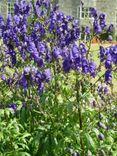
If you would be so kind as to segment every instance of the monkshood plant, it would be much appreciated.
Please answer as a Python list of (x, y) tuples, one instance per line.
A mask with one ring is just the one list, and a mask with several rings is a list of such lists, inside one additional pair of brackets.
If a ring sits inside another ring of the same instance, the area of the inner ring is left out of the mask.
[[(2, 16), (0, 19), (0, 91), (1, 124), (3, 128), (0, 132), (0, 152), (5, 155), (9, 155), (54, 156), (70, 155), (74, 156), (99, 155), (116, 155), (117, 143), (117, 125), (116, 121), (117, 117), (116, 107), (117, 104), (113, 89), (112, 79), (117, 70), (117, 45), (110, 45), (107, 47), (103, 46), (103, 41), (108, 40), (111, 44), (112, 38), (112, 34), (114, 30), (113, 24), (106, 26), (106, 16), (102, 13), (98, 13), (96, 9), (91, 8), (92, 23), (91, 26), (86, 26), (83, 32), (80, 30), (79, 21), (70, 16), (67, 16), (63, 13), (59, 11), (58, 6), (54, 1), (44, 0), (38, 0), (29, 2), (23, 1), (17, 2), (14, 7), (14, 16), (9, 15), (5, 22)], [(100, 40), (99, 48), (94, 51), (92, 49), (92, 41), (94, 37)], [(84, 40), (80, 39), (82, 32), (84, 35)], [(6, 133), (5, 127), (9, 127)], [(105, 37), (105, 32), (107, 36)]]

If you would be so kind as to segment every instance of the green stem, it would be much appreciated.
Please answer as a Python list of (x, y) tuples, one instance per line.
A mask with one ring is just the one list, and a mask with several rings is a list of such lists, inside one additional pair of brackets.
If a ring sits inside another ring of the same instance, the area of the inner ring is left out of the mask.
[(78, 115), (79, 119), (80, 133), (81, 131), (80, 136), (80, 144), (82, 151), (82, 155), (84, 156), (84, 146), (82, 137), (83, 125), (82, 112), (80, 100), (81, 84), (81, 80), (78, 80), (78, 76), (76, 74), (76, 98), (78, 105)]
[(54, 93), (55, 97), (54, 100), (54, 104), (57, 104), (57, 94), (56, 96), (57, 88), (57, 82), (56, 69), (56, 62), (54, 60)]

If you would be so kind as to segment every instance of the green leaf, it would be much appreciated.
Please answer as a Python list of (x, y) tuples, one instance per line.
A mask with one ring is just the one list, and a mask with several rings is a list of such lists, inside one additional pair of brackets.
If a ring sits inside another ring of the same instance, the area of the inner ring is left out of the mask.
[(28, 153), (26, 152), (22, 152), (18, 151), (20, 152), (14, 152), (9, 155), (10, 156), (32, 156)]
[(112, 156), (117, 156), (117, 150), (115, 151), (113, 151)]
[(19, 147), (23, 147), (21, 148), (25, 149), (29, 150), (29, 148), (26, 144), (22, 143), (20, 143), (16, 144), (21, 146)]
[(22, 137), (23, 139), (30, 136), (32, 135), (28, 133), (25, 133), (25, 135), (24, 133)]
[(3, 134), (4, 133), (0, 132), (0, 140), (4, 139), (3, 138)]
[(5, 114), (9, 117), (11, 112), (12, 111), (8, 108), (5, 109)]
[(55, 145), (58, 145), (58, 142), (56, 138), (54, 138), (54, 141)]
[(22, 105), (22, 102), (19, 100), (14, 102), (17, 103), (15, 104)]
[(0, 117), (4, 117), (4, 109), (0, 109)]
[(99, 131), (97, 128), (93, 128), (93, 130), (92, 130), (96, 135), (97, 136), (98, 136), (100, 132)]
[(87, 141), (87, 142), (89, 145), (89, 147), (90, 145), (92, 149), (96, 149), (95, 144), (95, 143), (92, 138), (88, 133), (85, 134)]
[(114, 141), (114, 140), (111, 136), (109, 136), (108, 135), (107, 140), (111, 145)]

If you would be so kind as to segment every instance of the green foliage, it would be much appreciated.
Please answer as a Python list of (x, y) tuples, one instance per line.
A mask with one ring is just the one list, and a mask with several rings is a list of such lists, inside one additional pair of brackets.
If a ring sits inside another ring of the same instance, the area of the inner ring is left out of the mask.
[(28, 145), (30, 141), (31, 137), (31, 135), (28, 131), (26, 132), (23, 127), (19, 122), (17, 118), (15, 118), (15, 116), (14, 111), (13, 113), (11, 109), (1, 109), (0, 112), (0, 151), (1, 155), (7, 155), (12, 156), (19, 155), (17, 156), (23, 155), (28, 156), (31, 154), (28, 154), (29, 149)]

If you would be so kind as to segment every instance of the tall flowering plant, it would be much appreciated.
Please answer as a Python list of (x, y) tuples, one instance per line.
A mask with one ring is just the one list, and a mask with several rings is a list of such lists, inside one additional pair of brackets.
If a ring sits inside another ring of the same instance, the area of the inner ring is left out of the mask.
[[(29, 131), (33, 136), (37, 136), (40, 134), (38, 141), (38, 145), (34, 151), (35, 155), (41, 155), (45, 154), (50, 156), (66, 154), (65, 149), (69, 146), (74, 146), (74, 149), (78, 149), (83, 156), (88, 152), (89, 147), (95, 155), (97, 151), (92, 144), (91, 147), (85, 146), (85, 142), (87, 141), (93, 142), (91, 137), (88, 133), (88, 128), (85, 136), (84, 132), (88, 122), (84, 122), (88, 107), (89, 107), (90, 99), (93, 99), (92, 103), (92, 107), (96, 107), (100, 116), (101, 110), (107, 108), (104, 102), (108, 99), (107, 105), (110, 101), (111, 96), (109, 93), (109, 85), (112, 89), (112, 78), (117, 66), (117, 45), (112, 45), (108, 47), (104, 47), (100, 42), (98, 53), (99, 60), (95, 60), (91, 45), (93, 37), (98, 37), (101, 41), (101, 35), (106, 32), (108, 35), (107, 40), (112, 41), (111, 33), (115, 30), (113, 24), (106, 25), (105, 13), (98, 14), (97, 9), (91, 8), (92, 23), (91, 27), (86, 26), (84, 30), (85, 40), (80, 40), (81, 30), (79, 25), (79, 21), (70, 16), (66, 16), (64, 13), (59, 11), (58, 6), (55, 2), (51, 2), (48, 0), (40, 0), (29, 2), (24, 1), (17, 2), (14, 6), (14, 16), (9, 15), (5, 22), (2, 16), (0, 19), (0, 29), (1, 49), (0, 56), (1, 60), (0, 69), (0, 74), (1, 94), (0, 101), (4, 108), (6, 107), (10, 107), (15, 110), (17, 107), (21, 109), (21, 121), (22, 119), (22, 115), (26, 117), (23, 120), (23, 124), (28, 123), (29, 127)], [(71, 149), (68, 149), (68, 153), (74, 156), (79, 154), (79, 152), (75, 152)], [(98, 136), (100, 140), (104, 139), (104, 135), (100, 132)], [(34, 147), (33, 141), (31, 142), (30, 149)], [(43, 146), (49, 145), (47, 149)], [(74, 126), (71, 128), (71, 121)], [(104, 97), (107, 93), (108, 97)], [(87, 116), (85, 120), (89, 120)], [(74, 138), (78, 135), (78, 139)], [(58, 149), (59, 145), (62, 149)], [(105, 71), (102, 74), (101, 70)], [(60, 146), (62, 140), (62, 147)]]

